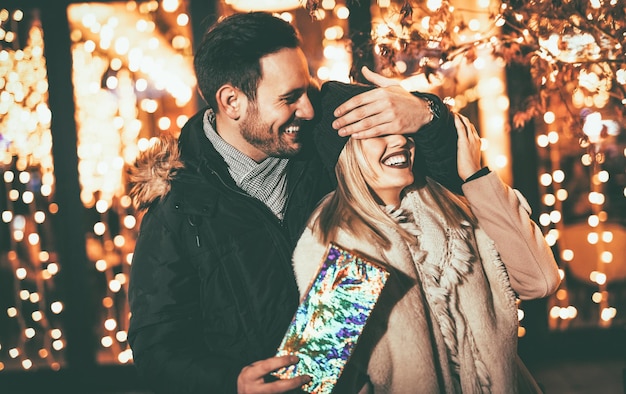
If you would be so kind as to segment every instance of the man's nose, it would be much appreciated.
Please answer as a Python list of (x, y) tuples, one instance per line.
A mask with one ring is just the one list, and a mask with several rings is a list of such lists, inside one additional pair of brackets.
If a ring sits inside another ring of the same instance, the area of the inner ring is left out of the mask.
[(298, 105), (295, 113), (298, 118), (305, 120), (309, 120), (313, 119), (314, 115), (314, 111), (313, 106), (307, 94), (303, 94), (298, 101)]

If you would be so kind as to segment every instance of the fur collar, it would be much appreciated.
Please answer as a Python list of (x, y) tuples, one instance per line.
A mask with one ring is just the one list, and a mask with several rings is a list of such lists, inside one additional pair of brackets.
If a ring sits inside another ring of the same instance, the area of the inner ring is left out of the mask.
[(183, 163), (180, 158), (180, 153), (177, 140), (173, 137), (169, 136), (162, 136), (145, 151), (140, 154), (133, 166), (129, 168), (129, 175), (131, 186), (130, 195), (136, 208), (140, 210), (146, 210), (152, 203), (161, 199), (170, 191), (172, 180), (178, 171), (183, 168)]

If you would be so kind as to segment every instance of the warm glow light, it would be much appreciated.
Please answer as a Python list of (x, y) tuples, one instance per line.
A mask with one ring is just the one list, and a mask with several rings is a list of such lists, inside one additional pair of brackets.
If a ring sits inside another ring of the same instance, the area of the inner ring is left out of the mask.
[(34, 219), (36, 223), (40, 224), (44, 222), (46, 217), (45, 212), (41, 211), (37, 211), (33, 216), (33, 220)]
[(607, 308), (604, 308), (601, 312), (601, 319), (604, 321), (609, 321), (613, 319), (616, 316), (617, 312), (615, 308), (611, 307)]
[(559, 183), (563, 182), (563, 181), (565, 178), (565, 173), (561, 170), (557, 170), (553, 172), (552, 177), (554, 181), (554, 182)]
[(113, 292), (115, 293), (120, 291), (121, 287), (121, 283), (117, 280), (111, 280), (109, 283), (109, 289)]
[(25, 268), (20, 267), (20, 268), (17, 269), (15, 273), (17, 278), (17, 279), (22, 280), (26, 278), (27, 272)]
[(604, 126), (602, 122), (602, 117), (599, 112), (595, 112), (588, 115), (585, 119), (583, 127), (583, 132), (588, 136), (590, 141), (594, 143), (598, 142), (600, 138), (602, 130)]
[(169, 12), (174, 12), (179, 6), (179, 0), (163, 0), (161, 5), (164, 11)]
[(603, 251), (600, 256), (601, 261), (604, 263), (611, 263), (613, 260), (613, 254), (609, 251)]
[(135, 217), (131, 215), (128, 215), (124, 217), (123, 222), (125, 228), (129, 229), (133, 229), (135, 226), (137, 222), (136, 218)]
[(599, 181), (603, 183), (606, 183), (609, 179), (609, 175), (608, 171), (604, 170), (602, 170), (598, 172), (597, 176)]
[(53, 340), (52, 346), (54, 349), (58, 351), (64, 348), (64, 342), (61, 340), (55, 340), (54, 342)]
[(350, 12), (348, 8), (344, 6), (340, 6), (336, 8), (335, 12), (338, 18), (341, 19), (345, 20), (346, 19), (349, 17)]
[(107, 319), (104, 324), (104, 327), (109, 331), (113, 331), (117, 326), (117, 321), (114, 319)]
[(552, 206), (556, 203), (556, 199), (554, 195), (552, 194), (547, 194), (543, 196), (543, 201), (546, 206)]
[(322, 0), (321, 5), (323, 9), (330, 10), (334, 9), (336, 5), (336, 1), (334, 0)]
[(602, 205), (603, 205), (605, 201), (605, 197), (602, 193), (596, 192), (590, 192), (588, 196), (588, 199), (591, 204)]
[(113, 340), (110, 336), (106, 336), (102, 338), (101, 339), (101, 345), (106, 348), (107, 348), (113, 345)]
[(275, 12), (293, 9), (301, 7), (301, 0), (226, 0), (226, 4), (230, 5), (233, 9), (244, 12), (257, 11)]
[(118, 331), (115, 336), (119, 343), (120, 342), (125, 342), (127, 339), (127, 332), (123, 331)]
[(541, 185), (546, 186), (550, 185), (552, 182), (552, 176), (548, 173), (543, 173), (545, 174), (541, 174), (539, 181), (540, 181)]
[(122, 273), (119, 273), (115, 275), (115, 280), (117, 281), (122, 285), (126, 284), (127, 282), (127, 278), (126, 274)]
[(554, 223), (559, 223), (561, 219), (561, 215), (560, 211), (555, 210), (551, 212), (550, 213), (550, 220)]
[(59, 271), (59, 266), (55, 263), (51, 263), (47, 265), (47, 270), (50, 274), (54, 275), (58, 273)]
[(51, 338), (57, 340), (61, 338), (62, 336), (62, 331), (59, 329), (52, 329), (50, 332), (50, 334)]
[(543, 134), (541, 134), (537, 136), (537, 146), (539, 146), (541, 148), (545, 148), (550, 142), (547, 135)]
[(573, 260), (574, 256), (574, 252), (570, 249), (564, 249), (561, 255), (563, 260), (568, 262)]
[(592, 296), (592, 301), (597, 304), (599, 304), (603, 299), (602, 293), (600, 292), (594, 292), (594, 294)]
[(93, 227), (93, 231), (96, 235), (100, 235), (100, 236), (104, 234), (106, 230), (106, 226), (104, 223), (100, 222), (96, 223), (95, 223)]
[(127, 349), (123, 351), (118, 355), (118, 361), (123, 364), (130, 362), (132, 359), (132, 353), (131, 349)]
[(57, 314), (61, 313), (63, 309), (63, 305), (61, 302), (57, 301), (54, 301), (50, 306), (51, 311), (55, 314)]
[(126, 240), (124, 236), (122, 235), (118, 235), (114, 237), (113, 242), (116, 247), (120, 248), (124, 246), (126, 242)]
[(95, 266), (98, 271), (102, 272), (106, 271), (106, 270), (108, 266), (105, 260), (101, 259), (101, 260), (96, 261)]
[(558, 240), (558, 232), (553, 229), (546, 235), (545, 236), (546, 243), (550, 246), (554, 246)]

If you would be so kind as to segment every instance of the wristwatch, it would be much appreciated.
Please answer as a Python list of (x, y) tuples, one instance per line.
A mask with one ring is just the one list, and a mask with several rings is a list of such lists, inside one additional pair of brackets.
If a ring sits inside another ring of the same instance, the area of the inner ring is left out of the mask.
[(432, 99), (426, 95), (421, 96), (421, 98), (427, 102), (427, 104), (430, 112), (432, 116), (431, 120), (428, 122), (430, 123), (437, 119), (439, 119), (441, 114), (439, 105)]

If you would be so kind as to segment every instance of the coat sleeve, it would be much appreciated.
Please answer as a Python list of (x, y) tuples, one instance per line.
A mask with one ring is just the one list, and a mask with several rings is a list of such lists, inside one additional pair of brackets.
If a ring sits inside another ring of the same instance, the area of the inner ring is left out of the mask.
[(561, 282), (557, 264), (552, 251), (539, 228), (530, 217), (531, 209), (524, 197), (517, 191), (504, 184), (495, 172), (486, 175), (466, 183), (462, 187), (472, 211), (478, 219), (479, 225), (494, 242), (507, 269), (512, 287), (522, 300), (541, 298), (552, 294)]
[(237, 376), (243, 367), (238, 359), (212, 353), (208, 345), (203, 339), (202, 313), (199, 304), (199, 279), (196, 268), (180, 254), (173, 231), (163, 224), (158, 215), (153, 215), (150, 210), (142, 220), (142, 225), (132, 261), (129, 288), (129, 299), (131, 314), (129, 342), (133, 352), (134, 363), (141, 378), (157, 393), (235, 393)]
[(439, 108), (439, 117), (421, 128), (414, 135), (416, 145), (415, 166), (416, 170), (424, 175), (428, 176), (455, 193), (462, 194), (461, 186), (463, 181), (458, 174), (457, 167), (457, 134), (453, 115), (439, 97), (434, 94), (414, 92), (417, 97), (430, 100)]

